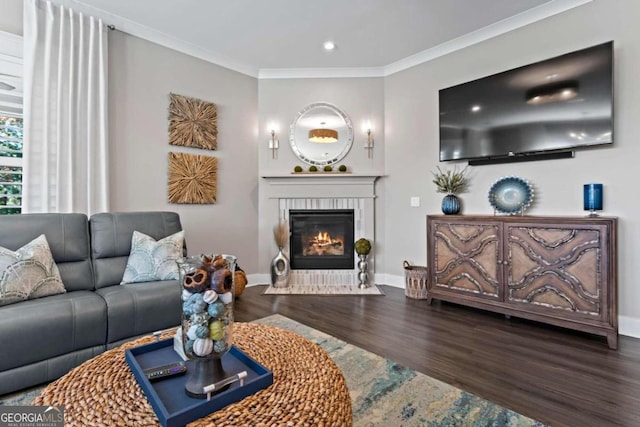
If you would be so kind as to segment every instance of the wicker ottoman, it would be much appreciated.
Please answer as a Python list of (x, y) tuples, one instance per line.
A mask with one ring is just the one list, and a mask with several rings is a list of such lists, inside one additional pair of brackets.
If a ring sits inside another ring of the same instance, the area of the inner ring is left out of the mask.
[[(189, 426), (267, 426), (276, 425), (299, 426), (352, 426), (352, 413), (350, 396), (342, 373), (324, 350), (314, 343), (292, 332), (271, 326), (249, 323), (235, 323), (234, 328), (234, 340), (239, 347), (274, 373), (274, 382), (270, 387), (194, 422)], [(155, 339), (151, 336), (147, 336), (108, 351), (82, 364), (63, 377), (47, 386), (34, 401), (34, 405), (65, 405), (65, 425), (80, 426), (157, 426), (159, 422), (125, 361), (124, 349), (149, 343)], [(173, 333), (168, 331), (163, 338), (169, 338)]]

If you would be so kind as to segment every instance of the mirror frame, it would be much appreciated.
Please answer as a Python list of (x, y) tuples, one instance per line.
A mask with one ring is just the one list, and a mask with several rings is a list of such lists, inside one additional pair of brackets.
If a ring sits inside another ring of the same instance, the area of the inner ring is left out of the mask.
[[(317, 102), (310, 104), (300, 111), (296, 118), (290, 126), (289, 141), (292, 150), (297, 157), (302, 161), (310, 165), (322, 166), (335, 164), (344, 158), (348, 153), (353, 145), (354, 133), (351, 120), (347, 114), (341, 109), (335, 105), (327, 102)], [(328, 159), (319, 159), (311, 153), (304, 153), (299, 143), (296, 143), (296, 128), (300, 120), (304, 118), (310, 112), (318, 107), (322, 107), (331, 110), (343, 119), (345, 128), (347, 128), (346, 137), (341, 137), (336, 144), (342, 144), (343, 146), (338, 153)]]

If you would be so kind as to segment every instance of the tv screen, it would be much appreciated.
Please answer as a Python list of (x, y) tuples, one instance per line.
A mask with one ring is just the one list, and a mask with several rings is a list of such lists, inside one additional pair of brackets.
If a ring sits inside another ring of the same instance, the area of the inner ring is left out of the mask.
[(613, 41), (588, 48), (455, 86), (439, 90), (440, 122), (440, 161), (486, 159), (503, 159), (516, 161), (531, 155), (545, 153), (571, 152), (574, 148), (613, 143), (612, 77), (613, 71)]

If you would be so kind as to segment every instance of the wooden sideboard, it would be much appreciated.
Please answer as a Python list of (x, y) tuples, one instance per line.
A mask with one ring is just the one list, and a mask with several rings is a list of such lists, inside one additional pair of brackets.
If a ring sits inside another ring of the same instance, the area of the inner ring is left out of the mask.
[(479, 216), (464, 215), (428, 215), (427, 221), (428, 279), (428, 302), (438, 299), (600, 335), (606, 336), (609, 348), (616, 349), (618, 340), (616, 235), (617, 218), (608, 217)]

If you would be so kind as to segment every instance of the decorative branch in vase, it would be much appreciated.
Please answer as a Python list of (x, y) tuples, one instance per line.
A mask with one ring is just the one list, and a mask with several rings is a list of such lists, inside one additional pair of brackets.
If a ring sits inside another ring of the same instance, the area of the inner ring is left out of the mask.
[(274, 240), (278, 249), (278, 253), (271, 262), (271, 285), (274, 287), (287, 287), (289, 283), (290, 269), (290, 262), (286, 255), (283, 252), (289, 240), (289, 229), (286, 221), (281, 221), (273, 228)]
[(442, 212), (445, 214), (458, 214), (460, 211), (460, 201), (457, 195), (467, 190), (469, 183), (467, 175), (467, 166), (458, 172), (457, 166), (452, 170), (443, 171), (437, 166), (437, 172), (431, 172), (434, 177), (433, 182), (436, 186), (437, 193), (446, 193), (446, 195), (443, 199), (442, 204)]

